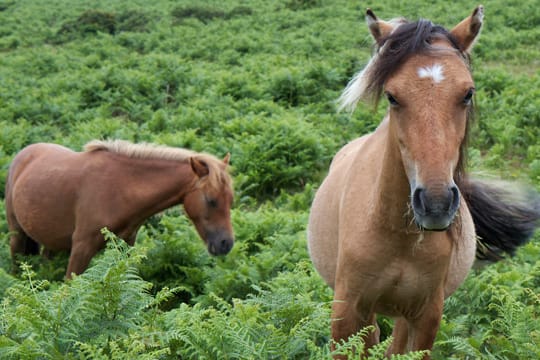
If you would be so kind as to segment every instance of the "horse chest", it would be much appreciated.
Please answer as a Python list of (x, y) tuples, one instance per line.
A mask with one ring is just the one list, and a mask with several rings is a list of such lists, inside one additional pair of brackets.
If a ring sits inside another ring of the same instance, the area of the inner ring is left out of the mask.
[(423, 307), (437, 291), (441, 283), (444, 279), (445, 272), (438, 271), (438, 269), (423, 269), (401, 264), (389, 265), (386, 270), (381, 273), (373, 290), (379, 295), (374, 300), (376, 312), (391, 316), (400, 316), (413, 317), (422, 310)]
[[(376, 312), (391, 316), (409, 316), (414, 317), (440, 288), (444, 284), (448, 269), (452, 248), (450, 239), (436, 232), (434, 236), (425, 236), (419, 243), (416, 235), (408, 238), (400, 238), (400, 243), (392, 242), (387, 238), (373, 243), (368, 251), (365, 247), (363, 252), (357, 252), (355, 259), (347, 261), (350, 269), (341, 273), (347, 273), (354, 276), (348, 276), (349, 287), (358, 297), (358, 304), (372, 304)], [(380, 256), (374, 255), (384, 253), (384, 262)]]

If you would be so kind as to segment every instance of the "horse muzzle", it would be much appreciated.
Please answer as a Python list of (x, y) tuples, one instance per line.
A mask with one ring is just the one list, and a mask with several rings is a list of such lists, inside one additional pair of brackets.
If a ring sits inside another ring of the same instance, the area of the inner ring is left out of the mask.
[(234, 238), (231, 234), (223, 232), (215, 232), (210, 234), (207, 238), (207, 249), (210, 254), (215, 256), (220, 255), (224, 255), (228, 254), (231, 250), (234, 244)]
[(425, 188), (419, 187), (415, 188), (412, 195), (412, 206), (416, 223), (421, 229), (431, 231), (444, 231), (451, 225), (454, 219), (460, 203), (460, 195), (459, 190), (456, 185), (452, 184), (451, 186), (443, 190), (431, 191)]

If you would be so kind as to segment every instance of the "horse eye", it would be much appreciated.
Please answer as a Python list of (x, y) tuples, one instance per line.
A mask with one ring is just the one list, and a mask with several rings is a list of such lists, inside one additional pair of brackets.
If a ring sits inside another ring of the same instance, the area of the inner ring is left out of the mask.
[(386, 92), (385, 94), (390, 105), (394, 106), (398, 106), (399, 104), (398, 102), (390, 93)]
[(466, 105), (470, 105), (472, 101), (472, 98), (475, 92), (475, 90), (476, 89), (473, 88), (469, 89), (466, 95), (463, 100), (463, 103)]

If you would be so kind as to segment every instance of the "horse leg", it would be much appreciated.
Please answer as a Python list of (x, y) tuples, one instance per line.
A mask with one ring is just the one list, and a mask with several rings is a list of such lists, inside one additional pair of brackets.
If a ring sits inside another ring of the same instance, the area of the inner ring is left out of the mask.
[(390, 347), (387, 352), (387, 356), (390, 357), (391, 354), (405, 354), (408, 342), (408, 323), (406, 319), (402, 317), (396, 319), (392, 334), (393, 340)]
[[(429, 304), (427, 304), (425, 311), (417, 318), (409, 322), (410, 327), (409, 346), (409, 350), (413, 351), (424, 350), (431, 350), (433, 346), (440, 324), (442, 316), (444, 298), (442, 289), (440, 295)], [(430, 359), (430, 356), (425, 355), (424, 360)]]
[(40, 249), (40, 245), (35, 241), (28, 236), (21, 228), (12, 222), (9, 222), (11, 232), (10, 237), (10, 248), (13, 265), (12, 273), (18, 273), (17, 255), (35, 255), (39, 254)]
[(134, 231), (128, 230), (122, 232), (118, 232), (117, 235), (122, 239), (130, 246), (134, 246), (136, 240), (137, 234), (139, 228), (137, 227)]
[(101, 235), (87, 236), (73, 234), (72, 247), (66, 273), (66, 279), (71, 279), (71, 274), (74, 273), (78, 275), (85, 271), (90, 261), (99, 250), (103, 242)]
[(10, 237), (10, 242), (11, 254), (13, 258), (16, 254), (29, 255), (35, 255), (39, 254), (40, 249), (40, 245), (21, 230), (14, 232)]
[(25, 232), (22, 227), (19, 223), (12, 208), (11, 199), (7, 193), (6, 196), (6, 218), (10, 232), (10, 246), (12, 258), (14, 258), (15, 254), (31, 255), (35, 255), (39, 254), (40, 247), (38, 243), (29, 237)]
[(60, 253), (60, 251), (51, 250), (51, 249), (44, 248), (42, 252), (42, 257), (48, 260), (52, 260), (56, 255)]
[[(339, 298), (339, 292), (336, 291), (336, 296), (335, 296), (332, 308), (332, 317), (331, 330), (333, 342), (331, 348), (335, 350), (335, 344), (348, 339), (348, 338), (367, 326), (375, 326), (375, 330), (363, 338), (365, 346), (364, 347), (364, 355), (367, 355), (367, 349), (375, 345), (379, 342), (379, 329), (376, 322), (376, 317), (374, 313), (370, 311), (370, 313), (360, 313), (358, 310), (358, 301), (350, 300), (335, 300)], [(336, 355), (333, 359), (346, 359), (346, 356), (342, 355)]]

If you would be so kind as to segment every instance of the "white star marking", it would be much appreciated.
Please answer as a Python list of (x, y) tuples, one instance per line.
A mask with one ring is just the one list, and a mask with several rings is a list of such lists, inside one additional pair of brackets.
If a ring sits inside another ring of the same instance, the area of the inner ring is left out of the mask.
[(418, 69), (418, 76), (421, 78), (432, 78), (432, 79), (435, 83), (439, 83), (445, 79), (444, 75), (443, 74), (443, 66), (439, 64), (434, 64), (434, 65), (427, 67), (422, 67)]

